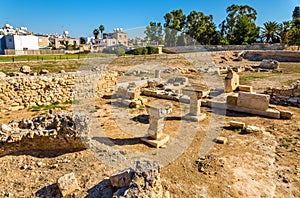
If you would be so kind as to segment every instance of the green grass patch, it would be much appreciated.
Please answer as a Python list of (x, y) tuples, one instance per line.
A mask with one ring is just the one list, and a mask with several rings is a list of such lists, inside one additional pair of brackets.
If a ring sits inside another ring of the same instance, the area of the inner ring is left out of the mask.
[(291, 72), (296, 73), (300, 73), (300, 63), (281, 63), (280, 66), (280, 68), (285, 69), (283, 70)]
[(263, 79), (267, 77), (266, 75), (258, 74), (252, 74), (248, 75), (240, 76), (240, 81), (243, 82), (253, 80), (259, 79)]
[(38, 112), (43, 111), (48, 111), (52, 109), (56, 109), (67, 110), (68, 107), (63, 105), (60, 105), (59, 102), (55, 102), (49, 105), (44, 105), (34, 106), (29, 108), (28, 111)]
[(78, 100), (69, 100), (71, 101), (67, 101), (62, 104), (67, 104), (65, 105), (70, 104), (79, 104), (81, 102)]

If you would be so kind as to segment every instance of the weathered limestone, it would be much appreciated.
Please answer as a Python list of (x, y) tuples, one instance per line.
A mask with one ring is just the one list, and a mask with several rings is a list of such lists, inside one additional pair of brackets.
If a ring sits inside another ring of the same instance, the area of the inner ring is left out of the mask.
[(293, 115), (293, 113), (289, 111), (281, 110), (280, 111), (280, 118), (283, 119), (292, 119)]
[(77, 179), (75, 177), (74, 173), (70, 173), (60, 177), (57, 181), (57, 185), (63, 197), (72, 193), (75, 191), (80, 189)]
[(125, 170), (124, 170), (121, 172), (113, 175), (109, 177), (112, 186), (118, 188), (128, 187), (130, 184), (133, 176), (134, 170), (130, 168)]
[(230, 121), (229, 123), (230, 127), (234, 128), (241, 129), (245, 128), (246, 124), (244, 122)]
[(255, 133), (260, 132), (263, 130), (261, 128), (256, 126), (248, 125), (245, 130), (246, 133)]
[(155, 78), (160, 78), (161, 76), (160, 77), (161, 73), (161, 70), (155, 70)]
[(279, 69), (279, 67), (280, 63), (278, 61), (270, 59), (263, 59), (260, 65), (259, 66), (260, 68), (267, 69)]
[(215, 143), (223, 144), (227, 144), (228, 140), (226, 137), (217, 137), (215, 141), (217, 142)]
[(228, 72), (228, 73), (226, 77), (225, 78), (225, 82), (224, 80), (225, 86), (224, 91), (227, 93), (233, 92), (239, 85), (239, 75), (231, 69), (229, 67)]
[(29, 74), (31, 72), (31, 68), (28, 66), (23, 66), (20, 68), (20, 72), (25, 74)]
[(267, 110), (269, 107), (270, 96), (265, 94), (259, 94), (244, 92), (239, 92), (237, 103), (237, 106), (251, 109), (262, 110)]
[(172, 109), (172, 105), (158, 105), (156, 106), (146, 106), (150, 117), (149, 118), (149, 125), (147, 137), (142, 138), (142, 141), (144, 141), (151, 145), (156, 147), (157, 148), (164, 146), (169, 140), (169, 136), (164, 134), (163, 135), (164, 121), (164, 117), (170, 113), (171, 113)]
[[(88, 97), (101, 97), (110, 92), (114, 88), (117, 76), (118, 76), (117, 72), (107, 72), (97, 73), (93, 72), (89, 73), (79, 72), (78, 73), (70, 72), (69, 73), (51, 74), (40, 76), (33, 76), (11, 77), (0, 78), (0, 112), (23, 109), (30, 106), (43, 105), (48, 105), (57, 102), (61, 103), (74, 100), (74, 96), (79, 98)], [(89, 92), (91, 84), (91, 79), (90, 75), (94, 75), (99, 78), (96, 89)]]
[(205, 90), (204, 92), (203, 87), (199, 86), (191, 86), (183, 89), (183, 93), (184, 95), (188, 95), (190, 98), (190, 109), (189, 114), (188, 114), (184, 117), (189, 120), (198, 122), (199, 121), (205, 119), (206, 115), (205, 113), (201, 113), (201, 98), (203, 97)]
[(6, 77), (6, 74), (2, 72), (0, 72), (0, 78), (2, 78)]
[(243, 85), (239, 85), (238, 88), (239, 91), (246, 92), (253, 92), (253, 87), (251, 86)]
[(228, 95), (226, 99), (226, 103), (232, 105), (237, 105), (238, 95), (239, 94), (236, 94), (232, 95)]
[(297, 81), (293, 83), (288, 86), (284, 86), (279, 88), (268, 88), (264, 93), (270, 95), (270, 102), (273, 104), (281, 105), (290, 106), (300, 107), (300, 82), (298, 79)]

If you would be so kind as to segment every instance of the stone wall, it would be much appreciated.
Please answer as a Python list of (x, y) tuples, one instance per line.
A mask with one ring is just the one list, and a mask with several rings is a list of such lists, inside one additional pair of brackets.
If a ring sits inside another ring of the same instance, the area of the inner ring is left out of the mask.
[(284, 44), (256, 44), (252, 45), (206, 45), (186, 46), (168, 47), (164, 47), (162, 52), (177, 53), (183, 52), (210, 51), (231, 51), (246, 50), (244, 51), (251, 50), (283, 50), (285, 46)]
[(23, 109), (30, 106), (43, 105), (48, 105), (57, 102), (61, 103), (63, 102), (72, 101), (76, 90), (81, 86), (81, 90), (86, 89), (91, 82), (91, 78), (97, 78), (97, 90), (94, 90), (93, 95), (100, 97), (104, 95), (110, 91), (114, 87), (118, 75), (117, 72), (111, 72), (107, 71), (101, 72), (93, 71), (95, 72), (75, 72), (69, 73), (55, 74), (36, 76), (28, 76), (10, 77), (0, 78), (0, 112), (12, 110), (16, 110)]
[(283, 50), (281, 51), (272, 50), (268, 51), (248, 51), (243, 54), (243, 58), (247, 59), (251, 61), (261, 61), (264, 59), (271, 59), (276, 60), (282, 62), (299, 62), (300, 60), (300, 53), (296, 51), (291, 51)]
[(270, 88), (264, 92), (269, 95), (270, 95), (270, 103), (278, 105), (291, 106), (300, 107), (300, 81), (296, 81), (298, 82), (291, 84), (293, 85), (283, 87), (281, 88)]
[(0, 157), (3, 156), (20, 152), (25, 152), (35, 150), (48, 152), (58, 150), (78, 150), (85, 149), (85, 146), (82, 141), (80, 137), (81, 133), (87, 129), (89, 122), (88, 117), (83, 114), (79, 113), (60, 113), (58, 114), (48, 114), (39, 116), (32, 118), (25, 118), (19, 121), (12, 121), (8, 124), (0, 124)]

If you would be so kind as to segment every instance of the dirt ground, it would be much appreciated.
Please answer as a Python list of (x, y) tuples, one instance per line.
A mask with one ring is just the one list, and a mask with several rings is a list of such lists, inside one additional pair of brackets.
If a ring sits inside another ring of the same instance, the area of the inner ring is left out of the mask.
[[(208, 108), (201, 108), (207, 115), (206, 119), (200, 122), (195, 130), (195, 134), (186, 148), (182, 148), (181, 154), (171, 160), (162, 168), (161, 177), (164, 189), (169, 191), (172, 197), (238, 197), (300, 197), (300, 109), (293, 107), (284, 107), (278, 106), (277, 108), (293, 111), (294, 115), (293, 120), (281, 120), (265, 118), (241, 113), (229, 112), (222, 114), (217, 114)], [(117, 164), (109, 164), (94, 155), (94, 150), (87, 149), (74, 152), (58, 151), (52, 151), (46, 152), (32, 151), (28, 154), (18, 154), (5, 156), (0, 158), (0, 197), (60, 197), (54, 185), (57, 179), (67, 173), (74, 172), (81, 189), (70, 197), (97, 197), (96, 193), (102, 180), (123, 168)], [(103, 98), (96, 101), (96, 115), (104, 133), (114, 143), (113, 148), (119, 149), (129, 152), (166, 152), (173, 153), (172, 147), (156, 149), (148, 146), (138, 139), (148, 127), (146, 108), (132, 109), (127, 112), (127, 117), (116, 117), (112, 112), (111, 99)], [(283, 85), (290, 80), (300, 79), (299, 73), (291, 72), (286, 72), (279, 74), (267, 73), (264, 77), (242, 81), (244, 84), (253, 85), (255, 91), (261, 92), (269, 86), (275, 87)], [(177, 102), (148, 98), (148, 103), (161, 102), (173, 104), (173, 111), (167, 118), (165, 122), (164, 133), (170, 135), (172, 142), (180, 131), (180, 126), (192, 126), (192, 123), (187, 123), (181, 119), (181, 110), (186, 107)], [(260, 133), (242, 134), (237, 130), (233, 131), (226, 127), (231, 120), (245, 122), (246, 124), (260, 127), (264, 130)], [(26, 110), (16, 112), (9, 112), (5, 115), (1, 115), (0, 123), (7, 123), (11, 120), (19, 120), (25, 117), (31, 117), (39, 113)], [(209, 136), (214, 128), (209, 128), (216, 119), (221, 127), (219, 136), (228, 138), (228, 144), (219, 144), (212, 142)], [(240, 62), (228, 61), (233, 65), (255, 65), (259, 63), (244, 60)], [(184, 131), (183, 139), (193, 133), (193, 129), (187, 127)], [(180, 67), (180, 63), (169, 62), (172, 67)], [(137, 131), (124, 133), (128, 127)], [(246, 72), (240, 76), (254, 75)], [(214, 57), (217, 64), (221, 57)], [(205, 149), (205, 142), (212, 146)], [(205, 159), (203, 163), (199, 164), (199, 159)], [(203, 148), (206, 152), (203, 157)], [(288, 63), (287, 67), (282, 69), (288, 70)], [(187, 74), (192, 76), (197, 74)]]

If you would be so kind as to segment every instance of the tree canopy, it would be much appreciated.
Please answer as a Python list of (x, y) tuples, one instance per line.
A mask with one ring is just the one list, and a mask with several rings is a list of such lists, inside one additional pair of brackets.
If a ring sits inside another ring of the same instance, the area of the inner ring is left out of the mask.
[(233, 4), (226, 9), (227, 15), (225, 19), (217, 27), (213, 20), (213, 15), (206, 15), (202, 12), (194, 10), (187, 15), (185, 15), (182, 9), (173, 10), (165, 14), (163, 26), (160, 22), (155, 22), (151, 21), (144, 32), (146, 36), (145, 40), (153, 42), (154, 41), (158, 44), (163, 44), (167, 46), (180, 46), (194, 44), (198, 43), (202, 45), (217, 44), (224, 44), (222, 45), (234, 44), (238, 45), (245, 44), (253, 44), (259, 37), (263, 42), (274, 43), (285, 43), (291, 45), (298, 45), (300, 23), (300, 7), (297, 6), (292, 13), (292, 20), (283, 22), (269, 21), (265, 22), (261, 28), (256, 25), (257, 11), (252, 7), (248, 5), (241, 5)]

